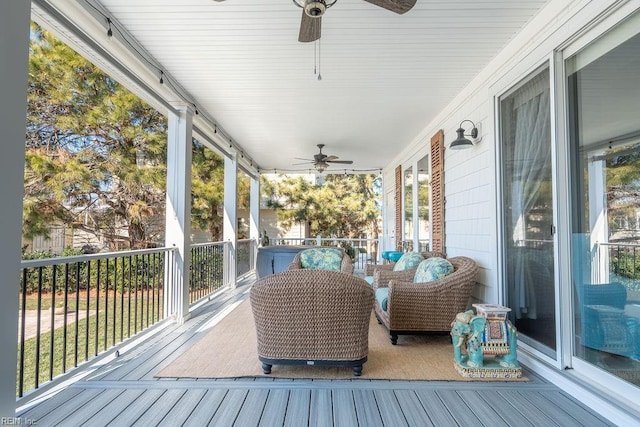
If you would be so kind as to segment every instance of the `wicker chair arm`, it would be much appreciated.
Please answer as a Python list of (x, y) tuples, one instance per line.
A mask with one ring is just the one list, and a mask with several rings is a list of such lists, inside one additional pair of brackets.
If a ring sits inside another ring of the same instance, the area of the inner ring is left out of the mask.
[(351, 258), (345, 253), (344, 252), (341, 267), (341, 272), (349, 274), (353, 274), (354, 270), (354, 266), (351, 261)]
[(424, 251), (426, 252), (421, 252), (421, 254), (425, 259), (429, 258), (434, 257), (446, 258), (446, 255), (444, 253), (436, 251)]
[(383, 270), (390, 271), (394, 268), (392, 264), (376, 264), (366, 263), (365, 266), (364, 275), (367, 276), (373, 276), (375, 271), (378, 270)]
[(373, 288), (376, 289), (379, 287), (387, 287), (390, 280), (408, 281), (412, 281), (416, 272), (416, 268), (406, 270), (398, 271), (397, 272), (384, 270), (376, 270), (374, 273)]

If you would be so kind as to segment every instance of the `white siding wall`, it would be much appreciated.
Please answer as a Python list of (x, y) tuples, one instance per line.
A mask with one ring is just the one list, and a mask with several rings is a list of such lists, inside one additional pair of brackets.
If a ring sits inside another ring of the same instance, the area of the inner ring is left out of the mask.
[[(474, 298), (480, 301), (498, 303), (501, 297), (499, 270), (499, 222), (496, 125), (495, 101), (498, 96), (546, 61), (550, 60), (554, 51), (561, 49), (604, 15), (611, 15), (609, 21), (615, 20), (640, 7), (640, 1), (621, 2), (613, 0), (554, 0), (508, 45), (468, 86), (461, 91), (433, 122), (428, 124), (409, 147), (397, 156), (383, 172), (384, 192), (393, 190), (395, 166), (401, 165), (405, 168), (411, 166), (414, 160), (428, 153), (430, 138), (440, 129), (444, 130), (446, 148), (456, 138), (455, 132), (461, 121), (468, 119), (480, 125), (481, 141), (471, 149), (455, 151), (445, 148), (445, 243), (448, 256), (464, 255), (475, 259), (480, 266), (479, 286), (475, 289)], [(469, 122), (462, 125), (469, 133)]]

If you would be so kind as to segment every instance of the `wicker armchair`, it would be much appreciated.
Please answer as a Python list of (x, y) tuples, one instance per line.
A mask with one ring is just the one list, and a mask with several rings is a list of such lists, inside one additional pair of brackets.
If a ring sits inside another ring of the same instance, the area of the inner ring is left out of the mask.
[(304, 252), (309, 251), (321, 250), (325, 250), (329, 249), (339, 251), (342, 253), (342, 261), (340, 269), (343, 273), (353, 274), (354, 268), (351, 259), (347, 253), (342, 248), (334, 247), (312, 247), (297, 253), (288, 267), (288, 270), (305, 269), (304, 268), (301, 262), (301, 257)]
[[(395, 263), (385, 264), (373, 264), (367, 263), (365, 266), (365, 277), (369, 276), (373, 277), (372, 285), (375, 289), (379, 284), (386, 284), (391, 280), (408, 281), (412, 281), (417, 267), (401, 271), (393, 271)], [(439, 257), (443, 258), (446, 256), (440, 252), (432, 251), (427, 252), (420, 252), (424, 259), (432, 257)], [(379, 275), (375, 273), (379, 271)], [(375, 282), (379, 279), (379, 283)]]
[(284, 364), (305, 365), (347, 366), (353, 368), (353, 374), (358, 377), (362, 371), (362, 364), (367, 361), (369, 324), (374, 302), (374, 291), (363, 279), (337, 271), (300, 269), (282, 272), (259, 279), (251, 289), (250, 298), (257, 334), (258, 356), (265, 374), (270, 374), (272, 365)]
[(465, 257), (454, 257), (449, 259), (454, 268), (454, 272), (441, 279), (425, 283), (413, 283), (413, 281), (404, 281), (392, 280), (388, 282), (374, 281), (374, 288), (388, 286), (389, 290), (386, 311), (376, 300), (375, 307), (375, 313), (380, 323), (384, 324), (389, 331), (391, 343), (395, 345), (400, 334), (411, 334), (423, 332), (439, 332), (450, 331), (452, 322), (457, 314), (466, 310), (472, 290), (478, 276), (478, 266), (472, 259)]

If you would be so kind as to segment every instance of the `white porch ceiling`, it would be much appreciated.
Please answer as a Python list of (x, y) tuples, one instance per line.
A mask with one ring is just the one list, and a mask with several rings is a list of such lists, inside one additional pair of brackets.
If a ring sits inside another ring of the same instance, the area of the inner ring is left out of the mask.
[[(340, 0), (323, 16), (320, 55), (321, 82), (314, 75), (314, 43), (303, 44), (297, 41), (302, 11), (289, 0), (228, 0), (221, 2), (210, 0), (100, 0), (100, 4), (186, 89), (199, 110), (214, 118), (246, 153), (257, 162), (262, 170), (306, 170), (312, 166), (291, 166), (301, 158), (311, 158), (317, 151), (316, 143), (327, 144), (323, 152), (355, 161), (348, 170), (381, 169), (415, 139), (425, 127), (488, 63), (532, 18), (549, 0), (418, 0), (416, 6), (404, 15), (397, 15), (361, 0)], [(342, 171), (338, 164), (329, 170)]]

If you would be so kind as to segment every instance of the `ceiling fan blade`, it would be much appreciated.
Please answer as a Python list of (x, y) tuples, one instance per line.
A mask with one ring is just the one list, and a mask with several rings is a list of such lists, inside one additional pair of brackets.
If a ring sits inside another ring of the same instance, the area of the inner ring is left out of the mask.
[(326, 161), (330, 161), (337, 160), (338, 158), (337, 156), (333, 155), (327, 155), (329, 156), (325, 156), (324, 160)]
[(329, 163), (346, 164), (351, 164), (354, 162), (351, 160), (325, 160), (325, 162)]
[(296, 160), (302, 160), (311, 162), (315, 161), (314, 159), (300, 158), (293, 158)]
[(416, 0), (365, 0), (365, 1), (388, 10), (398, 14), (403, 14), (408, 11), (412, 9), (416, 2)]
[(313, 161), (306, 161), (308, 162), (296, 163), (292, 164), (292, 166), (296, 166), (306, 164), (313, 164), (317, 162)]
[(317, 41), (321, 36), (321, 17), (317, 18), (312, 18), (306, 14), (303, 9), (302, 14), (299, 36), (299, 42), (304, 42), (302, 43)]

